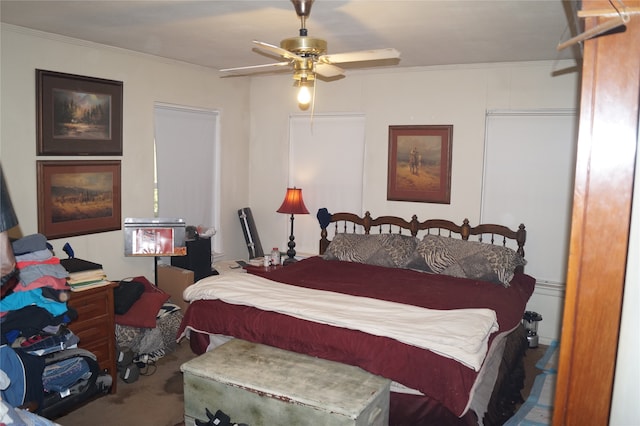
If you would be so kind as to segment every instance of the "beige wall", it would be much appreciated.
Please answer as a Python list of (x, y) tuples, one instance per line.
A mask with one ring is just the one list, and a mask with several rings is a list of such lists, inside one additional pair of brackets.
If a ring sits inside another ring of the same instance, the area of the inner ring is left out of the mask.
[[(23, 235), (37, 232), (36, 172), (35, 172), (35, 68), (120, 80), (124, 82), (124, 156), (122, 157), (123, 183), (122, 217), (152, 215), (152, 162), (151, 161), (153, 139), (153, 102), (169, 103), (221, 110), (222, 157), (221, 235), (227, 258), (246, 257), (235, 209), (251, 204), (258, 224), (263, 245), (286, 245), (287, 217), (276, 213), (287, 183), (288, 114), (298, 113), (289, 76), (243, 79), (219, 79), (214, 71), (1, 24), (0, 157)], [(499, 64), (499, 65), (452, 66), (381, 72), (349, 72), (347, 79), (318, 85), (316, 112), (364, 112), (367, 115), (364, 207), (376, 215), (393, 214), (407, 217), (416, 212), (421, 217), (443, 217), (458, 221), (467, 216), (473, 223), (479, 217), (485, 112), (488, 109), (577, 108), (578, 77), (575, 72), (552, 76), (552, 73), (574, 65), (566, 62)], [(386, 202), (387, 125), (398, 124), (454, 124), (453, 192), (451, 205)], [(102, 262), (111, 279), (142, 274), (152, 279), (152, 261), (122, 257), (122, 232), (110, 232), (51, 241), (60, 256), (62, 246), (68, 240), (74, 247), (78, 256)], [(637, 351), (637, 344), (622, 348), (620, 361), (632, 383), (624, 383), (624, 370), (617, 375), (612, 419), (620, 420), (634, 393), (625, 393), (625, 386), (632, 388), (637, 371), (628, 367)], [(628, 300), (638, 294), (637, 264), (629, 265)], [(625, 315), (622, 324), (623, 336), (631, 336), (637, 329), (637, 316)], [(562, 292), (545, 289), (543, 294), (533, 296), (552, 299), (557, 304)], [(637, 259), (637, 235), (630, 249), (630, 259)], [(638, 210), (634, 208), (634, 224), (637, 225)], [(185, 164), (183, 172), (193, 174)]]
[[(351, 71), (343, 80), (318, 83), (315, 113), (357, 112), (366, 114), (364, 208), (376, 216), (389, 214), (407, 217), (416, 214), (421, 218), (444, 218), (459, 222), (466, 218), (477, 224), (480, 213), (486, 111), (494, 109), (544, 109), (577, 108), (578, 76), (575, 72), (553, 77), (552, 72), (574, 65), (572, 63), (538, 62), (510, 64), (457, 66), (359, 72)], [(250, 197), (263, 246), (286, 247), (288, 218), (275, 212), (281, 203), (288, 180), (288, 119), (290, 114), (298, 113), (291, 78), (285, 75), (253, 78), (251, 84), (251, 138)], [(452, 196), (450, 205), (386, 201), (388, 142), (388, 125), (453, 124)]]
[[(562, 72), (575, 66), (572, 62), (533, 62), (525, 63), (429, 67), (417, 69), (349, 72), (347, 78), (329, 83), (318, 82), (315, 113), (364, 113), (366, 118), (363, 205), (373, 216), (394, 215), (409, 218), (416, 213), (421, 220), (429, 218), (444, 218), (460, 223), (465, 217), (477, 225), (480, 218), (485, 130), (485, 114), (487, 110), (525, 110), (578, 108), (578, 72)], [(251, 166), (249, 170), (250, 198), (263, 246), (286, 248), (289, 225), (287, 216), (276, 213), (288, 182), (288, 116), (298, 112), (290, 76), (255, 77), (251, 83)], [(452, 196), (450, 205), (386, 201), (388, 144), (388, 125), (453, 124)], [(540, 286), (527, 308), (542, 313), (544, 319), (539, 325), (540, 340), (544, 344), (558, 338), (562, 317), (561, 312), (564, 294), (562, 285)], [(315, 220), (315, 212), (308, 216), (297, 217), (296, 222)], [(539, 206), (547, 210), (554, 206)], [(306, 244), (296, 239), (299, 246)], [(327, 169), (327, 173), (340, 172)]]
[[(122, 174), (122, 217), (153, 217), (153, 173), (154, 101), (216, 110), (221, 114), (222, 163), (221, 228), (218, 237), (222, 238), (225, 254), (232, 258), (244, 255), (245, 251), (235, 210), (248, 204), (248, 185), (247, 164), (249, 132), (247, 113), (249, 106), (249, 83), (241, 79), (221, 79), (212, 70), (85, 42), (32, 31), (3, 24), (1, 31), (1, 124), (0, 157), (11, 195), (20, 223), (19, 231), (24, 235), (37, 232), (36, 160), (75, 159), (79, 157), (36, 157), (35, 68), (124, 81), (124, 102)], [(102, 263), (110, 279), (141, 275), (153, 280), (153, 261), (149, 258), (124, 258), (123, 253), (123, 236), (120, 230), (51, 241), (58, 256), (67, 257), (61, 249), (68, 240), (79, 257)], [(184, 165), (176, 165), (176, 172), (197, 179), (197, 172)], [(121, 157), (92, 157), (87, 159), (117, 159)]]
[[(152, 216), (152, 177), (153, 103), (159, 102), (214, 109), (221, 111), (222, 158), (221, 239), (226, 258), (247, 257), (236, 213), (239, 207), (252, 206), (263, 246), (285, 248), (289, 231), (288, 216), (276, 213), (288, 182), (288, 119), (291, 114), (299, 114), (290, 75), (220, 79), (215, 71), (122, 50), (3, 25), (2, 30), (1, 159), (24, 235), (37, 232), (37, 213), (35, 155), (35, 69), (39, 68), (124, 81), (124, 154), (122, 158), (123, 187), (122, 217)], [(315, 113), (364, 113), (366, 118), (363, 205), (376, 216), (390, 214), (406, 217), (416, 214), (421, 218), (444, 218), (459, 222), (466, 217), (473, 223), (478, 223), (480, 212), (486, 110), (495, 109), (544, 109), (573, 108), (577, 107), (578, 73), (561, 71), (574, 65), (568, 61), (431, 67), (427, 68), (350, 71), (345, 79), (329, 83), (319, 82)], [(451, 205), (386, 201), (388, 126), (404, 124), (454, 124)], [(137, 275), (153, 276), (153, 263), (150, 259), (124, 258), (121, 230), (52, 241), (57, 254), (63, 256), (61, 246), (69, 240), (78, 256), (103, 263), (111, 279)], [(562, 289), (546, 289), (532, 299), (533, 305), (558, 306), (547, 313), (541, 326), (548, 339), (555, 337), (559, 324)], [(178, 169), (197, 178), (197, 174), (184, 165)], [(307, 219), (314, 220), (314, 211)]]

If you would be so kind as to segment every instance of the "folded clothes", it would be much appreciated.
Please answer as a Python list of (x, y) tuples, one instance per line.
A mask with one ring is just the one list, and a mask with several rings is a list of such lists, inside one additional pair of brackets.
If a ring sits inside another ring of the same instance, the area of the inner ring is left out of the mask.
[(20, 255), (15, 256), (17, 262), (38, 261), (45, 261), (49, 259), (53, 256), (51, 250), (47, 249), (43, 249), (37, 251), (25, 253)]
[(25, 291), (31, 290), (37, 288), (41, 288), (48, 287), (52, 289), (59, 290), (63, 290), (70, 291), (70, 287), (67, 282), (67, 278), (58, 278), (48, 275), (44, 275), (34, 280), (27, 285), (19, 285), (14, 288), (14, 292)]
[(13, 251), (15, 255), (20, 255), (45, 249), (47, 248), (47, 241), (46, 237), (42, 234), (37, 233), (35, 234), (31, 234), (12, 242)]
[(45, 333), (30, 337), (21, 343), (21, 347), (28, 353), (32, 355), (43, 356), (75, 346), (79, 342), (79, 338), (70, 330), (65, 327), (61, 327), (58, 334), (45, 334)]
[(35, 305), (30, 305), (18, 310), (9, 311), (5, 316), (0, 317), (0, 329), (3, 331), (0, 334), (1, 344), (5, 344), (12, 345), (17, 337), (22, 336), (31, 336), (39, 333), (49, 326), (53, 326), (61, 324), (67, 324), (78, 318), (77, 311), (70, 307), (63, 314), (55, 316), (45, 309)]
[[(51, 255), (48, 258), (40, 260), (25, 260), (17, 261), (17, 266), (20, 270), (29, 266), (43, 264), (59, 264), (61, 263), (59, 258), (55, 256)], [(45, 250), (50, 253), (49, 250)]]
[(42, 376), (43, 384), (45, 391), (49, 391), (62, 392), (67, 390), (74, 384), (80, 380), (89, 378), (91, 374), (90, 368), (87, 362), (81, 357), (72, 357), (46, 366)]
[(59, 264), (34, 264), (21, 269), (20, 270), (20, 282), (24, 287), (43, 276), (52, 276), (56, 278), (64, 278), (68, 277), (68, 272)]
[(5, 312), (14, 311), (31, 305), (35, 305), (45, 309), (55, 316), (63, 314), (67, 311), (67, 304), (64, 302), (55, 301), (43, 296), (41, 287), (32, 290), (21, 292), (15, 292), (0, 300), (0, 312)]

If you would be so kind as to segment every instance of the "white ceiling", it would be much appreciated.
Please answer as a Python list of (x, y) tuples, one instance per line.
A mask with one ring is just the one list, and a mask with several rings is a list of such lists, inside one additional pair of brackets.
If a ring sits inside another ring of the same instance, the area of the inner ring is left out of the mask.
[[(328, 54), (391, 47), (401, 51), (400, 61), (386, 66), (403, 67), (521, 61), (576, 59), (579, 51), (576, 47), (557, 52), (557, 44), (576, 35), (575, 1), (543, 0), (316, 0), (307, 23), (310, 36), (325, 39), (328, 43)], [(157, 1), (52, 1), (0, 0), (1, 22), (174, 59), (215, 69), (272, 63), (281, 60), (255, 52), (252, 39), (277, 45), (285, 38), (297, 36), (300, 23), (290, 0), (247, 1), (243, 0)]]

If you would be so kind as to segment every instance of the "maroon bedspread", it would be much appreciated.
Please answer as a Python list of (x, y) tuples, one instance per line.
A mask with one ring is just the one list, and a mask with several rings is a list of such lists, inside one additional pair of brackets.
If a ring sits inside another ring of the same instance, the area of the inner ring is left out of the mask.
[[(263, 311), (250, 307), (227, 304), (218, 300), (203, 300), (193, 302), (185, 314), (178, 335), (182, 335), (186, 327), (202, 332), (228, 335), (322, 358), (358, 366), (368, 371), (391, 379), (421, 392), (440, 403), (457, 416), (462, 415), (469, 399), (470, 392), (478, 373), (454, 360), (384, 337), (370, 335), (357, 331), (319, 324), (276, 313)], [(521, 320), (526, 304), (534, 289), (535, 280), (526, 274), (516, 274), (509, 289), (492, 283), (340, 261), (328, 261), (318, 257), (313, 257), (265, 274), (271, 280), (306, 287), (381, 299), (435, 309), (452, 309), (485, 307), (496, 310), (500, 333), (515, 328)]]

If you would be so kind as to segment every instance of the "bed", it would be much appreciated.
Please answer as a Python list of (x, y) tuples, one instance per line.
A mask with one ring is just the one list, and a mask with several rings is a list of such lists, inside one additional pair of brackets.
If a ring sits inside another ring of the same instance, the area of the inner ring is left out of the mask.
[(373, 218), (368, 212), (362, 217), (349, 213), (330, 214), (323, 208), (318, 213), (321, 230), (319, 254), (276, 269), (246, 267), (249, 273), (205, 278), (184, 291), (185, 298), (191, 301), (178, 330), (178, 340), (187, 337), (194, 352), (200, 354), (234, 337), (357, 366), (392, 380), (390, 425), (448, 425), (501, 424), (513, 414), (514, 403), (519, 402), (523, 379), (522, 359), (528, 345), (521, 319), (535, 285), (534, 278), (524, 273), (524, 248), (526, 232), (523, 224), (516, 231), (500, 225), (484, 224), (472, 227), (466, 219), (461, 226), (447, 220), (408, 220), (391, 216)]

